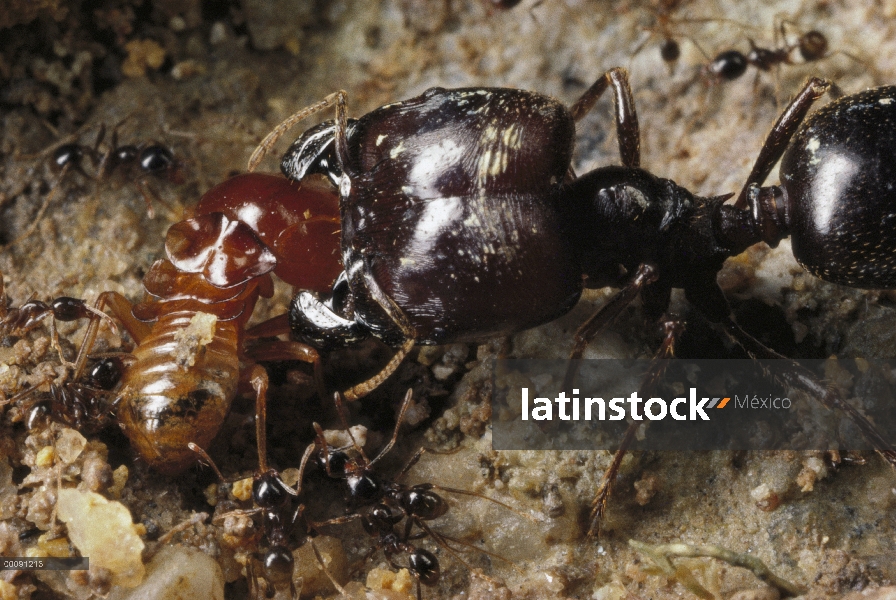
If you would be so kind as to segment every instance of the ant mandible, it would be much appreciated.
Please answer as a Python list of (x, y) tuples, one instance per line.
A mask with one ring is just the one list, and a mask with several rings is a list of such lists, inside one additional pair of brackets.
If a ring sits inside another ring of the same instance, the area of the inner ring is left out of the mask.
[[(505, 335), (551, 320), (571, 310), (584, 286), (623, 288), (577, 332), (572, 358), (578, 358), (588, 341), (640, 294), (648, 318), (657, 319), (667, 312), (673, 287), (682, 289), (690, 303), (755, 357), (783, 358), (750, 336), (736, 322), (715, 277), (726, 260), (762, 240), (772, 246), (791, 235), (795, 257), (808, 271), (828, 281), (861, 288), (896, 288), (896, 238), (887, 224), (896, 207), (892, 189), (896, 174), (887, 157), (896, 145), (896, 87), (881, 87), (840, 99), (819, 110), (800, 127), (814, 102), (828, 90), (829, 82), (812, 77), (775, 122), (734, 205), (724, 203), (731, 195), (702, 198), (641, 168), (638, 122), (625, 69), (613, 68), (569, 108), (544, 95), (513, 89), (475, 88), (452, 90), (433, 88), (418, 97), (379, 108), (355, 121), (347, 121), (343, 91), (289, 118), (260, 145), (256, 160), (282, 131), (310, 113), (335, 103), (337, 118), (306, 131), (282, 158), (281, 169), (297, 181), (312, 173), (325, 172), (340, 188), (344, 271), (326, 304), (310, 293), (298, 294), (288, 315), (295, 334), (313, 344), (333, 344), (371, 334), (402, 348), (380, 375), (349, 390), (347, 397), (358, 398), (381, 382), (415, 343), (435, 344)], [(613, 87), (617, 133), (622, 165), (601, 167), (575, 179), (569, 172), (576, 123), (609, 87)], [(896, 450), (865, 417), (794, 362), (785, 381), (849, 416), (886, 460), (896, 465)], [(760, 187), (782, 155), (781, 185)]]

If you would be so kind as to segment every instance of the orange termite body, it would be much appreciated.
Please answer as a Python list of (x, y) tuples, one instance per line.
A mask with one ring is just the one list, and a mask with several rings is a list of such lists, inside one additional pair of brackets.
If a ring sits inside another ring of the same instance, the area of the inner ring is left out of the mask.
[[(338, 195), (315, 181), (297, 184), (280, 177), (254, 173), (235, 177), (208, 191), (199, 202), (195, 217), (175, 224), (168, 231), (165, 246), (167, 258), (156, 261), (144, 278), (145, 301), (133, 306), (116, 292), (105, 292), (98, 298), (97, 309), (107, 308), (118, 319), (137, 343), (115, 399), (118, 422), (140, 456), (159, 472), (176, 475), (195, 462), (198, 455), (187, 447), (190, 442), (206, 449), (223, 424), (241, 382), (250, 382), (259, 397), (266, 395), (267, 375), (255, 360), (300, 360), (315, 364), (315, 373), (319, 380), (319, 358), (315, 350), (298, 342), (274, 341), (246, 350), (246, 339), (289, 332), (285, 317), (278, 317), (249, 330), (245, 329), (259, 297), (270, 297), (273, 293), (272, 272), (297, 288), (326, 291), (342, 269), (339, 259)], [(85, 340), (85, 348), (91, 348), (99, 322), (94, 318)], [(87, 354), (82, 350), (76, 374), (82, 369)]]

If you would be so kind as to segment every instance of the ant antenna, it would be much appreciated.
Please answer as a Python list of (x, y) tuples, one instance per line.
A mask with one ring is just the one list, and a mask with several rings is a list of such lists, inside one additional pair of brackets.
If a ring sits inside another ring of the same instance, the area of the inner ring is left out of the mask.
[(202, 460), (204, 460), (207, 465), (211, 467), (216, 474), (222, 484), (227, 484), (227, 481), (207, 452), (199, 446), (193, 442), (189, 442), (187, 445), (190, 450), (198, 454)]

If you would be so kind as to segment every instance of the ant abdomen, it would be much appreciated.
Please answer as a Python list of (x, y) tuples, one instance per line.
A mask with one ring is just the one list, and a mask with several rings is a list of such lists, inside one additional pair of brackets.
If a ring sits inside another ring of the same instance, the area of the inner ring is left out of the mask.
[(811, 273), (825, 280), (852, 287), (881, 289), (896, 287), (896, 191), (892, 184), (896, 179), (896, 166), (891, 159), (896, 148), (896, 86), (887, 86), (869, 90), (837, 100), (809, 115), (783, 157), (780, 170), (783, 187), (786, 192), (794, 257)]

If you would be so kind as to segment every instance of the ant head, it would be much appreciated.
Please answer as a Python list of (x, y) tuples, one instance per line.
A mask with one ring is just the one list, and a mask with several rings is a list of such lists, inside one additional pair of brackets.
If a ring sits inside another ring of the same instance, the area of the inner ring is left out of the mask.
[(124, 364), (120, 357), (108, 357), (101, 360), (89, 370), (85, 378), (86, 385), (103, 390), (112, 390), (118, 383), (121, 379), (124, 369)]
[(394, 514), (389, 506), (380, 502), (372, 508), (362, 519), (362, 526), (369, 535), (387, 535), (393, 533), (393, 528), (404, 516), (400, 514)]
[(294, 564), (294, 559), (292, 553), (284, 546), (275, 546), (270, 548), (263, 558), (263, 567), (265, 576), (268, 581), (276, 587), (282, 586), (288, 584), (292, 579)]
[(67, 322), (89, 317), (90, 313), (86, 308), (83, 300), (69, 297), (58, 297), (51, 302), (50, 307), (56, 320)]
[(30, 431), (41, 428), (47, 424), (52, 410), (52, 400), (49, 398), (43, 398), (34, 403), (27, 411), (26, 427)]
[(255, 476), (253, 482), (253, 500), (255, 504), (263, 509), (270, 510), (285, 506), (290, 500), (295, 493), (282, 479), (276, 470), (271, 469)]
[(79, 166), (84, 154), (82, 147), (78, 144), (70, 143), (59, 146), (52, 154), (52, 165), (55, 170), (59, 171), (70, 164), (73, 168)]
[(414, 576), (423, 584), (428, 586), (432, 586), (436, 584), (440, 577), (440, 568), (438, 560), (432, 553), (424, 549), (419, 548), (415, 548), (409, 558), (409, 571)]
[[(344, 478), (351, 469), (351, 465), (354, 465), (354, 461), (350, 458), (346, 452), (342, 450), (329, 450), (326, 455), (318, 457), (322, 466), (329, 476), (333, 478)], [(323, 450), (320, 454), (324, 454)]]
[(428, 484), (422, 484), (411, 488), (401, 493), (399, 500), (402, 507), (409, 515), (415, 516), (422, 520), (432, 520), (444, 515), (448, 510), (449, 507), (442, 497), (437, 494), (430, 489)]
[(153, 174), (162, 173), (172, 167), (175, 163), (174, 157), (172, 152), (164, 146), (156, 144), (145, 147), (140, 153), (139, 158), (139, 164), (142, 171), (149, 174)]
[(808, 62), (818, 61), (826, 57), (828, 48), (828, 42), (826, 36), (817, 30), (812, 30), (799, 37), (798, 46), (801, 57)]
[(346, 479), (346, 495), (348, 504), (353, 507), (368, 506), (378, 501), (383, 496), (383, 487), (377, 479), (370, 473), (364, 473), (360, 474), (350, 474)]
[(660, 47), (660, 53), (662, 60), (668, 64), (675, 63), (680, 57), (681, 51), (679, 43), (675, 40), (667, 37), (662, 43)]

